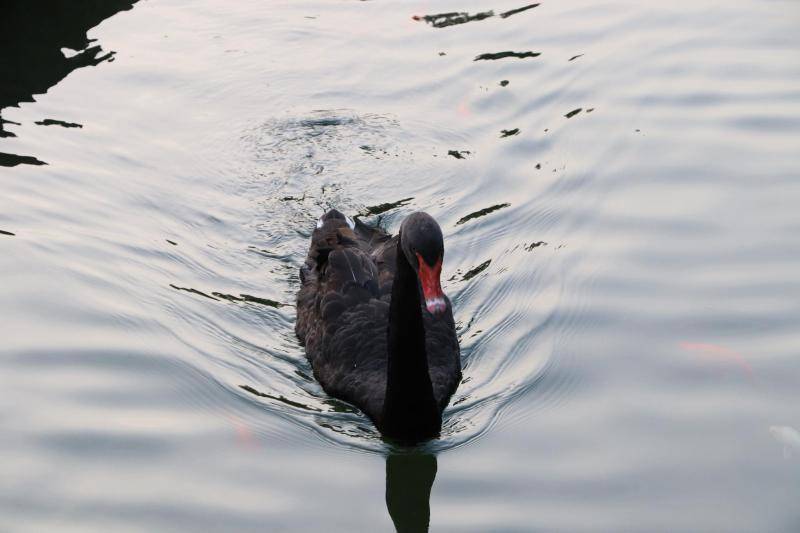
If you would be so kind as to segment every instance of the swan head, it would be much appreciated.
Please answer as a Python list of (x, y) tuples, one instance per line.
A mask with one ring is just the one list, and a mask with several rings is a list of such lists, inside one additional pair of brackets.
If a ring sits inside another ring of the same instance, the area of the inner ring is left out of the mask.
[(427, 310), (436, 317), (441, 316), (447, 310), (447, 302), (441, 287), (440, 279), (444, 252), (443, 237), (441, 229), (437, 222), (429, 215), (423, 212), (415, 212), (408, 216), (403, 222), (400, 229), (400, 244), (406, 259), (417, 274)]

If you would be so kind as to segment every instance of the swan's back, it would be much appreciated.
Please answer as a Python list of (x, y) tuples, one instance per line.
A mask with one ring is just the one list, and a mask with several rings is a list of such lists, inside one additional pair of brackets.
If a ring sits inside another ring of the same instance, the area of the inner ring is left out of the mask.
[[(375, 422), (380, 420), (386, 388), (387, 356), (387, 334), (390, 299), (396, 264), (397, 237), (392, 237), (381, 230), (347, 218), (336, 210), (331, 210), (322, 217), (313, 233), (307, 258), (301, 270), (301, 288), (298, 294), (296, 332), (305, 349), (316, 378), (328, 393), (356, 405)], [(442, 410), (460, 380), (460, 360), (452, 315), (449, 311), (444, 319), (434, 321), (430, 315), (424, 317), (429, 368), (435, 396)]]

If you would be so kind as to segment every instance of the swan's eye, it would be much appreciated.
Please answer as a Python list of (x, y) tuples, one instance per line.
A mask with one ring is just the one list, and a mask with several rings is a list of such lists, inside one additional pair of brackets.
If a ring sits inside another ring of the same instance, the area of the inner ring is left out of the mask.
[(345, 216), (346, 221), (351, 230), (354, 230), (355, 228), (355, 223), (353, 219), (347, 216)]

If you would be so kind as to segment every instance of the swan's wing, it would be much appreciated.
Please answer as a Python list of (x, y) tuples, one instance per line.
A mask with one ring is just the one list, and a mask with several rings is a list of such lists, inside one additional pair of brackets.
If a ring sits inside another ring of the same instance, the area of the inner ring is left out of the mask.
[[(349, 309), (379, 296), (377, 267), (352, 229), (354, 222), (337, 211), (332, 210), (322, 217), (312, 235), (312, 241), (306, 261), (301, 270), (301, 288), (298, 294), (296, 331), (301, 342), (308, 343), (311, 337), (319, 337), (345, 319), (341, 316)], [(315, 354), (314, 346), (307, 345), (307, 351), (312, 361)]]
[[(361, 302), (346, 308), (342, 314), (342, 320), (329, 323), (329, 328), (325, 334), (324, 346), (312, 362), (315, 376), (329, 394), (350, 402), (357, 406), (375, 422), (380, 417), (386, 388), (386, 371), (388, 303), (373, 298), (366, 302)], [(338, 304), (328, 302), (328, 306)]]
[(302, 286), (298, 294), (296, 332), (303, 343), (317, 379), (330, 394), (355, 403), (373, 419), (380, 413), (385, 385), (386, 322), (388, 314), (388, 304), (379, 300), (378, 269), (365, 247), (364, 240), (354, 232), (344, 217), (324, 215), (312, 236), (312, 242), (308, 257), (301, 273)]
[(398, 236), (388, 238), (378, 246), (372, 250), (371, 257), (378, 270), (378, 283), (381, 295), (388, 302), (390, 298), (392, 285), (396, 270), (396, 261)]

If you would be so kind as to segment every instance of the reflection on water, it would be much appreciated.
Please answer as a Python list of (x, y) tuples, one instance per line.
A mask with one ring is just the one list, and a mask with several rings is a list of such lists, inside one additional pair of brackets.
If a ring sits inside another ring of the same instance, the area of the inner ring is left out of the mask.
[(0, 166), (11, 167), (19, 165), (45, 165), (48, 164), (32, 156), (25, 156), (0, 152)]
[(421, 452), (412, 453), (387, 454), (386, 461), (386, 505), (397, 532), (402, 533), (414, 533), (427, 532), (430, 520), (430, 496), (437, 470), (437, 460), (435, 455)]
[(36, 121), (35, 124), (44, 126), (57, 125), (61, 126), (65, 128), (82, 128), (83, 126), (77, 123), (72, 123), (60, 120), (52, 119), (45, 119), (41, 121)]
[[(495, 16), (494, 11), (490, 10), (489, 11), (481, 12), (471, 15), (466, 12), (452, 12), (421, 16), (411, 17), (415, 20), (423, 20), (427, 23), (436, 28), (442, 28), (467, 23), (467, 22), (480, 21)], [(534, 3), (499, 13), (499, 18), (507, 18), (539, 6), (539, 3)]]
[(474, 58), (474, 61), (491, 60), (497, 60), (511, 57), (520, 59), (529, 58), (534, 58), (540, 56), (541, 52), (524, 51), (526, 52), (504, 51), (503, 52), (485, 53), (479, 55)]
[[(44, 94), (76, 69), (113, 60), (114, 52), (105, 52), (87, 36), (87, 32), (105, 19), (123, 10), (130, 10), (138, 0), (83, 1), (78, 6), (71, 0), (57, 0), (45, 2), (31, 2), (27, 0), (5, 0), (2, 6), (3, 19), (0, 28), (0, 70), (6, 78), (0, 85), (0, 115), (5, 108), (18, 105), (23, 102), (33, 102), (36, 95)], [(14, 166), (22, 164), (45, 164), (32, 156), (19, 156), (11, 154), (0, 154), (0, 166)], [(0, 138), (16, 137), (15, 133), (4, 128), (4, 124), (20, 124), (4, 120), (0, 117)], [(68, 127), (81, 127), (81, 125), (49, 119), (35, 123), (44, 125), (58, 124)]]
[(498, 204), (488, 207), (479, 210), (469, 214), (459, 219), (456, 223), (456, 225), (460, 225), (473, 219), (481, 217), (487, 215), (496, 211), (510, 206), (510, 203), (501, 203), (503, 204)]
[(358, 218), (382, 214), (392, 210), (406, 205), (413, 200), (413, 197), (409, 197), (393, 202), (386, 202), (372, 206), (368, 206), (361, 211), (357, 216)]

